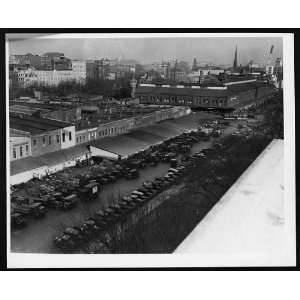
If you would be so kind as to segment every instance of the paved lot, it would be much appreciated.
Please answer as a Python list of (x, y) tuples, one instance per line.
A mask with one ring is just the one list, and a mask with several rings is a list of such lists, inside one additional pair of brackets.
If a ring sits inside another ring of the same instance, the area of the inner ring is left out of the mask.
[[(20, 230), (13, 231), (11, 234), (11, 248), (13, 252), (42, 253), (53, 253), (55, 250), (52, 243), (54, 237), (61, 232), (67, 226), (71, 226), (77, 223), (81, 223), (94, 212), (98, 209), (105, 207), (114, 202), (120, 197), (125, 195), (135, 189), (141, 186), (142, 183), (147, 180), (151, 180), (166, 173), (170, 165), (161, 163), (155, 167), (150, 167), (141, 171), (141, 176), (135, 180), (128, 180), (122, 179), (115, 183), (105, 186), (99, 195), (97, 199), (92, 202), (85, 203), (81, 202), (77, 207), (70, 211), (66, 212), (50, 209), (45, 218), (38, 220), (29, 220), (28, 226)], [(204, 148), (210, 147), (215, 138), (207, 142), (201, 142), (194, 145), (192, 149), (192, 153), (198, 151)], [(230, 134), (236, 130), (236, 124), (225, 129), (222, 136)]]

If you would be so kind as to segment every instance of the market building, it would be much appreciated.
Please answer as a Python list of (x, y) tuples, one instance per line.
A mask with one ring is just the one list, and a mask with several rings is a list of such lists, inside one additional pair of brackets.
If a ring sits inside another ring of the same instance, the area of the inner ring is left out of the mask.
[(145, 84), (141, 84), (137, 87), (135, 95), (140, 99), (140, 103), (147, 104), (188, 106), (194, 108), (219, 109), (235, 109), (248, 104), (259, 100), (263, 97), (271, 94), (275, 91), (273, 86), (264, 82), (260, 82), (255, 79), (243, 80), (232, 82), (227, 82), (223, 84), (209, 86), (197, 85), (167, 85)]
[(15, 115), (10, 115), (10, 128), (30, 137), (31, 143), (30, 142), (32, 156), (38, 156), (43, 154), (52, 152), (71, 147), (75, 145), (75, 126), (72, 124), (55, 120), (30, 116), (22, 117)]

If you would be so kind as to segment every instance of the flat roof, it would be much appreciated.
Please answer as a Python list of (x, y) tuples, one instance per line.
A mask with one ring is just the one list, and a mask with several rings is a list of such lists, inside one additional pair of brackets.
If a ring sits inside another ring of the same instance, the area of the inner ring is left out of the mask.
[(143, 94), (151, 94), (166, 95), (191, 96), (217, 96), (224, 97), (228, 95), (228, 91), (226, 90), (215, 90), (203, 88), (199, 88), (199, 89), (187, 87), (182, 88), (170, 87), (162, 87), (158, 86), (154, 87), (149, 87), (139, 86), (136, 90), (136, 95)]
[(286, 215), (288, 201), (293, 199), (284, 199), (283, 156), (284, 140), (273, 140), (260, 155), (240, 177), (236, 182), (223, 196), (205, 217), (176, 249), (174, 254), (194, 254), (195, 265), (200, 266), (291, 266), (296, 264), (296, 250), (294, 224), (291, 224), (292, 216)]
[(22, 118), (18, 116), (15, 116), (10, 114), (9, 119), (10, 124), (10, 128), (16, 129), (31, 133), (32, 134), (38, 134), (45, 133), (49, 131), (55, 130), (71, 126), (73, 125), (71, 123), (59, 121), (51, 119), (28, 116)]
[[(158, 86), (154, 87), (141, 86), (137, 87), (136, 92), (137, 95), (142, 94), (155, 94), (162, 95), (193, 96), (203, 96), (203, 97), (207, 96), (226, 97), (233, 94), (247, 90), (252, 88), (264, 86), (271, 86), (266, 83), (260, 82), (254, 81), (256, 82), (247, 82), (239, 84), (227, 86), (227, 89), (220, 89), (198, 88), (194, 88), (186, 87), (182, 88), (170, 87), (162, 87)], [(220, 86), (215, 86), (218, 87)]]
[(17, 104), (9, 107), (9, 111), (15, 113), (27, 114), (30, 115), (34, 113), (35, 112), (40, 111), (44, 113), (49, 111), (51, 110), (39, 107), (33, 107), (25, 105), (17, 105)]

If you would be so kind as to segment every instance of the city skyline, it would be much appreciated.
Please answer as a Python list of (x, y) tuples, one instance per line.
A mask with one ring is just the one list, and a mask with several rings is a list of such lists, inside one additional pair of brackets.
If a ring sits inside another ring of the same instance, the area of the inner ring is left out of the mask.
[(282, 39), (270, 37), (216, 37), (204, 38), (116, 38), (86, 39), (76, 38), (60, 39), (34, 38), (22, 40), (14, 40), (9, 42), (9, 54), (23, 54), (30, 53), (40, 55), (46, 52), (63, 52), (68, 58), (82, 60), (106, 58), (133, 59), (143, 64), (147, 64), (164, 60), (169, 60), (176, 59), (189, 62), (191, 64), (193, 59), (196, 58), (198, 62), (212, 62), (216, 64), (231, 65), (233, 64), (235, 48), (237, 47), (238, 51), (237, 59), (239, 64), (245, 65), (252, 60), (260, 64), (265, 64), (272, 45), (274, 46), (273, 55), (273, 62), (278, 57), (282, 57)]

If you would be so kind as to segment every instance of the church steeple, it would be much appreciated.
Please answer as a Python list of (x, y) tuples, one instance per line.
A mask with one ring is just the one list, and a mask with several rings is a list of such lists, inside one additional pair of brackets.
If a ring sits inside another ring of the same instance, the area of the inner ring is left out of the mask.
[(196, 58), (194, 58), (193, 65), (192, 64), (192, 69), (193, 71), (197, 70), (197, 63)]

